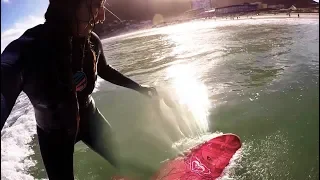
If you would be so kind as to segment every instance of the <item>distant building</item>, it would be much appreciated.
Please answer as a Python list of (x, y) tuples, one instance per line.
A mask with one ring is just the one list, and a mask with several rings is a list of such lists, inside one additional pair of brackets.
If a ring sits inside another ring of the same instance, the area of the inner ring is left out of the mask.
[(215, 10), (215, 14), (218, 15), (230, 14), (239, 13), (248, 12), (257, 11), (258, 9), (258, 4), (254, 4), (244, 3), (246, 4), (236, 5), (229, 6), (217, 8)]
[(254, 2), (249, 4), (257, 4), (258, 5), (258, 9), (259, 7), (262, 3), (263, 2)]
[(289, 8), (287, 9), (294, 11), (298, 9), (293, 5)]
[(264, 9), (268, 8), (267, 4), (265, 4), (261, 2), (255, 2), (253, 3), (249, 3), (252, 4), (257, 4), (258, 5), (258, 9)]
[(200, 13), (200, 14), (197, 15), (198, 18), (211, 18), (215, 16), (215, 9), (211, 9), (206, 11)]
[(271, 9), (280, 10), (278, 9), (283, 9), (286, 7), (282, 4), (278, 4), (276, 5), (268, 5), (268, 8)]
[(262, 4), (262, 8), (260, 9), (267, 9), (268, 7), (268, 5), (266, 4)]
[(187, 11), (182, 14), (181, 19), (186, 20), (190, 19), (189, 20), (197, 18), (199, 14), (200, 14), (205, 11), (203, 8), (200, 8), (196, 9)]

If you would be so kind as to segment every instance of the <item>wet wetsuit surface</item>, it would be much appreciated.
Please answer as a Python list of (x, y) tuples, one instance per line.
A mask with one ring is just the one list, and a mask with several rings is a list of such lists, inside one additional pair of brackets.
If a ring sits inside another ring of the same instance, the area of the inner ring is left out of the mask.
[[(42, 24), (28, 30), (19, 38), (8, 45), (1, 55), (1, 130), (10, 113), (20, 92), (25, 92), (29, 98), (34, 108), (37, 125), (38, 138), (43, 159), (49, 179), (73, 179), (73, 159), (74, 143), (80, 140), (84, 141), (88, 146), (108, 160), (113, 164), (111, 148), (108, 145), (111, 140), (110, 129), (110, 125), (100, 113), (94, 104), (94, 100), (91, 96), (98, 75), (102, 78), (114, 84), (133, 89), (138, 90), (140, 86), (111, 67), (107, 63), (103, 53), (101, 41), (96, 34), (91, 33), (90, 43), (83, 38), (72, 38), (71, 42), (69, 37), (60, 32), (56, 32), (49, 24)], [(80, 124), (76, 138), (78, 111), (80, 115)], [(83, 51), (83, 44), (87, 44)]]

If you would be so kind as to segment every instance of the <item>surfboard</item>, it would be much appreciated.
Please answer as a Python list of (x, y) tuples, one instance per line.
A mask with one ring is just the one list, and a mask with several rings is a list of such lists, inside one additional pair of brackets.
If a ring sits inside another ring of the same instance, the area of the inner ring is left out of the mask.
[[(241, 148), (241, 142), (240, 138), (236, 135), (232, 134), (223, 134), (201, 144), (193, 148), (185, 154), (178, 157), (172, 160), (167, 161), (162, 165), (158, 171), (151, 179), (154, 180), (213, 180), (221, 176), (222, 172), (226, 168), (234, 154)], [(120, 178), (125, 180), (126, 178), (122, 177)]]
[(233, 156), (241, 146), (241, 142), (240, 138), (236, 135), (232, 134), (223, 134), (193, 148), (187, 153), (183, 156), (179, 157), (169, 161), (162, 166), (158, 172), (152, 179), (155, 180), (205, 180), (213, 180), (217, 178), (221, 175), (223, 171), (230, 161)]

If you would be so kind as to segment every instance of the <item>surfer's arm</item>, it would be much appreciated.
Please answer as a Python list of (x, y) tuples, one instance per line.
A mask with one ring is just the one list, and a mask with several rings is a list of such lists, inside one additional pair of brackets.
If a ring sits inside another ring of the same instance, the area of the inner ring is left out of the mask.
[(1, 55), (1, 131), (13, 107), (18, 96), (22, 90), (22, 74), (21, 53), (21, 49), (23, 44), (21, 37), (8, 45), (5, 49)]
[(106, 63), (105, 58), (101, 56), (105, 56), (103, 54), (103, 52), (100, 56), (97, 69), (98, 69), (98, 75), (103, 79), (111, 83), (124, 87), (136, 90), (138, 90), (140, 89), (140, 85), (134, 81), (122, 74)]
[(99, 38), (97, 43), (99, 47), (99, 49), (101, 53), (99, 57), (97, 67), (98, 75), (103, 79), (111, 83), (124, 87), (129, 88), (134, 90), (139, 91), (142, 89), (140, 85), (134, 81), (122, 74), (118, 71), (112, 67), (108, 64), (107, 65), (106, 59), (103, 52), (101, 41), (100, 42)]

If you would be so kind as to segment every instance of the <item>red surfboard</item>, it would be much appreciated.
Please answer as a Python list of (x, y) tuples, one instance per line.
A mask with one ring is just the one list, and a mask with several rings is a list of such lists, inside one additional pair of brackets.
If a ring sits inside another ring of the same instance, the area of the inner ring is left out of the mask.
[(161, 167), (157, 174), (151, 179), (156, 180), (213, 180), (219, 177), (222, 173), (225, 167), (229, 164), (230, 160), (236, 152), (241, 146), (241, 142), (239, 137), (233, 134), (225, 134), (214, 138), (206, 142), (191, 149), (190, 152), (181, 157), (169, 161)]
[[(213, 180), (219, 177), (222, 173), (225, 168), (229, 163), (231, 159), (236, 152), (241, 146), (240, 138), (236, 135), (232, 134), (223, 134), (193, 148), (187, 153), (183, 156), (179, 156), (173, 160), (170, 160), (163, 165), (158, 172), (158, 173), (151, 178), (153, 180)], [(122, 177), (120, 178), (127, 179)]]

